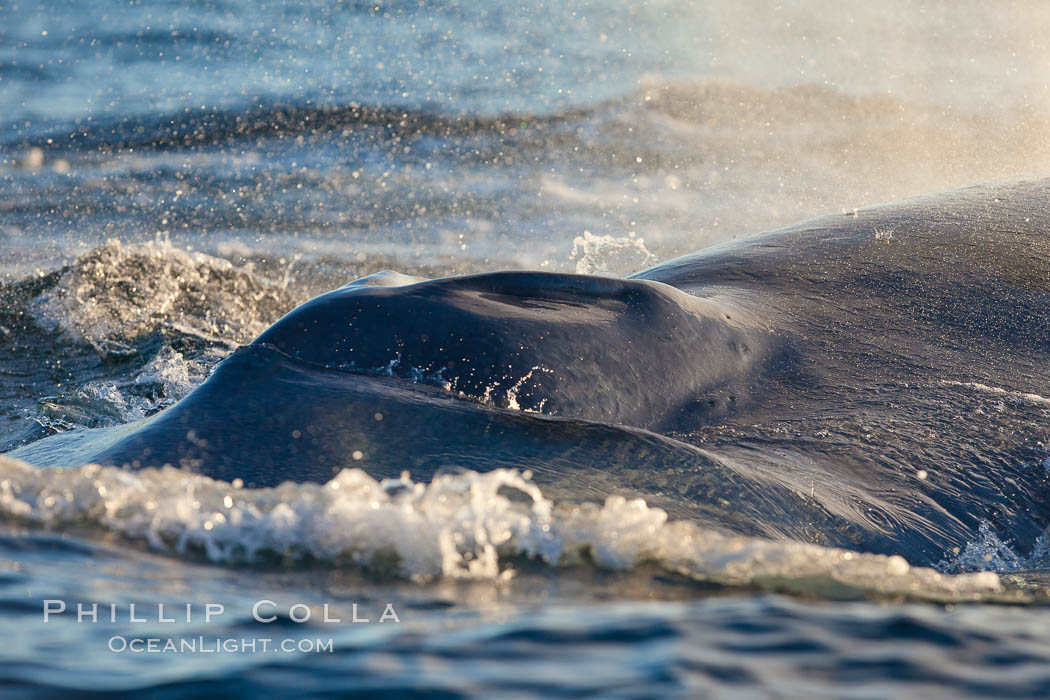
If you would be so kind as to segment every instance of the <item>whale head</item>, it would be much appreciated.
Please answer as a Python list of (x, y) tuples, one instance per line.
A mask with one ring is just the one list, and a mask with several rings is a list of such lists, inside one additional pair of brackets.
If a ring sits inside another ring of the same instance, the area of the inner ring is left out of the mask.
[(272, 346), (297, 361), (349, 372), (388, 376), (439, 385), (455, 394), (491, 404), (533, 412), (658, 429), (687, 416), (724, 414), (745, 398), (755, 378), (769, 365), (773, 338), (724, 301), (698, 298), (659, 282), (539, 272), (501, 272), (426, 281), (387, 272), (355, 282), (311, 300), (290, 312), (253, 342)]

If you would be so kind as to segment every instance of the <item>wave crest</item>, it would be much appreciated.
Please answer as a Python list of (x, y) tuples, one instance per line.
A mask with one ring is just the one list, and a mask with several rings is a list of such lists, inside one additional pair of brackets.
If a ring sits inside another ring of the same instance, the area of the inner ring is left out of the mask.
[(238, 268), (227, 260), (177, 248), (169, 243), (157, 241), (140, 244), (126, 244), (112, 238), (56, 273), (55, 284), (32, 301), (31, 308), (36, 321), (45, 329), (62, 331), (73, 340), (90, 343), (103, 356), (119, 356), (130, 349), (136, 339), (164, 326), (187, 329), (195, 335), (228, 343), (248, 342), (295, 302), (282, 286), (261, 281), (249, 267)]
[(325, 485), (284, 483), (276, 488), (252, 489), (169, 468), (133, 472), (111, 467), (85, 466), (74, 469), (42, 469), (0, 456), (0, 515), (53, 529), (80, 526), (102, 528), (168, 553), (201, 555), (216, 563), (292, 564), (310, 560), (325, 565), (377, 569), (422, 582), (442, 578), (497, 580), (512, 576), (514, 559), (525, 556), (558, 567), (591, 563), (603, 569), (626, 570), (648, 563), (697, 581), (834, 595), (868, 593), (940, 600), (972, 599), (1002, 593), (999, 577), (992, 571), (952, 576), (907, 564), (902, 557), (865, 554), (795, 542), (781, 542), (721, 534), (685, 521), (669, 521), (667, 514), (637, 498), (609, 497), (604, 504), (556, 504), (547, 499), (527, 472), (503, 469), (481, 474), (469, 471), (440, 474), (429, 483), (415, 482), (407, 475), (379, 482), (357, 468), (344, 470)]

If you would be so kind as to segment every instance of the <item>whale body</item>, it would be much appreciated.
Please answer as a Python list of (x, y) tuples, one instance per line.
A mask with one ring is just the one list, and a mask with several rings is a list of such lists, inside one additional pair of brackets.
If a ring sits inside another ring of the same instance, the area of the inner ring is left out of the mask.
[(623, 279), (537, 272), (501, 272), (425, 281), (389, 273), (362, 279), (303, 304), (221, 363), (209, 379), (176, 405), (146, 419), (114, 428), (68, 431), (17, 449), (11, 455), (38, 465), (112, 464), (139, 467), (173, 464), (219, 478), (257, 485), (326, 480), (344, 467), (360, 467), (381, 478), (409, 470), (418, 478), (445, 468), (527, 467), (554, 493), (584, 499), (615, 493), (641, 494), (673, 514), (726, 530), (906, 555), (913, 563), (932, 563), (971, 539), (981, 522), (1031, 548), (1050, 520), (1044, 447), (1050, 392), (1050, 180), (976, 187), (827, 218), (701, 251)]
[(660, 282), (537, 272), (499, 272), (387, 286), (348, 285), (303, 304), (258, 337), (254, 344), (268, 344), (291, 358), (316, 366), (431, 381), (447, 387), (453, 393), (484, 402), (522, 410), (664, 431), (689, 424), (697, 412), (705, 414), (741, 401), (786, 359), (774, 336), (730, 301), (699, 298)]

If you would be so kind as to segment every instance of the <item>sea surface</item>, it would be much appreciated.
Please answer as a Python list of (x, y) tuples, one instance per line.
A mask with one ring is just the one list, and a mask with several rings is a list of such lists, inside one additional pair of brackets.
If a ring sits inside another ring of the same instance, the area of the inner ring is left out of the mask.
[[(169, 407), (203, 381), (215, 365), (298, 303), (383, 268), (426, 277), (523, 268), (623, 275), (688, 252), (809, 218), (971, 183), (1050, 173), (1050, 5), (890, 1), (861, 7), (832, 2), (721, 1), (329, 2), (7, 0), (0, 4), (0, 453), (70, 428), (115, 426)], [(544, 492), (526, 470), (377, 481), (351, 464), (330, 482), (257, 489), (176, 470), (40, 469), (0, 456), (0, 694), (13, 697), (149, 691), (162, 698), (215, 694), (461, 697), (1025, 697), (1050, 695), (1050, 588), (1046, 551), (1025, 551), (984, 527), (932, 569), (913, 566), (902, 558), (714, 533), (635, 497), (562, 500)], [(1030, 442), (1050, 443), (1050, 400), (1020, 400), (986, 386), (975, 393), (973, 411), (1002, 414)], [(148, 651), (148, 640), (194, 643), (193, 651)]]

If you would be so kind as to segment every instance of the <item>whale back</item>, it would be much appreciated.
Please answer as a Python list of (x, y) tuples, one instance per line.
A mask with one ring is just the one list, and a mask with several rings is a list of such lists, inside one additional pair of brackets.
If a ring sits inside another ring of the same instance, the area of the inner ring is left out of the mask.
[(701, 296), (745, 287), (762, 300), (762, 314), (779, 335), (790, 335), (800, 352), (812, 358), (807, 364), (814, 382), (834, 383), (891, 372), (898, 378), (928, 378), (931, 374), (977, 376), (1011, 389), (1050, 393), (1050, 289), (1050, 179), (975, 186), (897, 203), (852, 211), (700, 251), (639, 273), (634, 278), (658, 281)]
[(179, 403), (145, 420), (111, 429), (69, 431), (22, 447), (12, 455), (37, 464), (179, 465), (219, 478), (267, 485), (285, 480), (324, 481), (343, 467), (360, 466), (376, 476), (393, 476), (405, 468), (424, 478), (443, 468), (529, 467), (556, 498), (600, 499), (603, 494), (639, 494), (673, 514), (739, 532), (902, 554), (915, 563), (936, 564), (986, 526), (1027, 552), (1050, 523), (1050, 485), (1046, 468), (1045, 427), (1050, 416), (1050, 215), (1047, 181), (966, 190), (821, 220), (719, 247), (663, 264), (627, 280), (547, 273), (511, 272), (422, 281), (386, 274), (330, 292), (297, 308), (217, 367), (210, 378)]
[(256, 339), (255, 344), (267, 344), (300, 361), (354, 373), (392, 376), (441, 386), (455, 394), (497, 406), (664, 431), (688, 421), (715, 420), (747, 403), (755, 385), (786, 359), (772, 335), (734, 306), (692, 296), (659, 282), (533, 272), (503, 272), (387, 286), (351, 285), (325, 294), (295, 309)]

